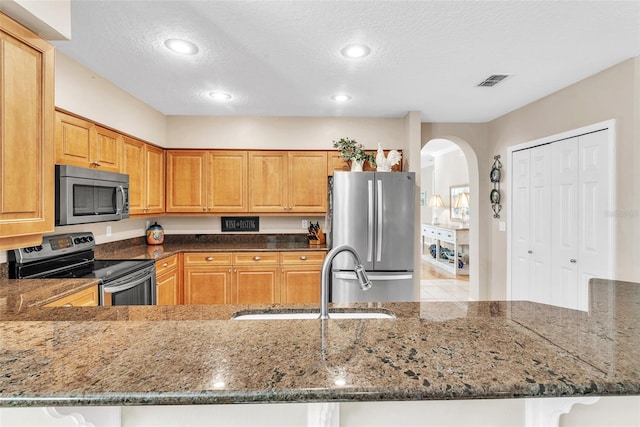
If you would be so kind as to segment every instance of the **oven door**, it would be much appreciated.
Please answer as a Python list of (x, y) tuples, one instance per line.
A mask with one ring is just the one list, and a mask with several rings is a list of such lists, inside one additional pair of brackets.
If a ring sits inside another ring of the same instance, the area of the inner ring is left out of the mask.
[(156, 305), (156, 283), (155, 266), (153, 265), (120, 277), (116, 279), (106, 281), (101, 285), (100, 300), (100, 305), (107, 306), (138, 305)]

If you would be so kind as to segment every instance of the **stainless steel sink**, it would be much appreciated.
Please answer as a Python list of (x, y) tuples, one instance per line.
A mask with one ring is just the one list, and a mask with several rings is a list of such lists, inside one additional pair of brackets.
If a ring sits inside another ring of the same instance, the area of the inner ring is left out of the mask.
[[(243, 311), (232, 314), (231, 320), (315, 320), (320, 318), (320, 312), (298, 311), (292, 311), (281, 310), (277, 311)], [(391, 313), (379, 311), (340, 311), (338, 312), (329, 312), (329, 319), (392, 319), (396, 317)]]

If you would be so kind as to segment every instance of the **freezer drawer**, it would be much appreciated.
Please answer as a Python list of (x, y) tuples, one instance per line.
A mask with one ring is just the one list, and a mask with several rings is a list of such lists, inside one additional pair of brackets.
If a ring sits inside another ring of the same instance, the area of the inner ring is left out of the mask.
[(331, 301), (335, 303), (370, 302), (410, 302), (415, 300), (413, 272), (367, 272), (368, 276), (372, 283), (372, 287), (366, 291), (361, 290), (357, 279), (355, 273), (348, 271), (336, 271), (332, 275)]

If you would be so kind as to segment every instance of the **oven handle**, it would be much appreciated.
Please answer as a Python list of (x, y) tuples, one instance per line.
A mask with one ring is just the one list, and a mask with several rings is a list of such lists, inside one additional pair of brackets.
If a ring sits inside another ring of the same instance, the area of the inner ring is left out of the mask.
[(141, 274), (136, 275), (132, 279), (128, 279), (127, 276), (125, 278), (121, 278), (111, 283), (103, 285), (103, 289), (104, 293), (116, 293), (125, 290), (133, 288), (143, 283), (152, 278), (154, 273), (152, 269), (147, 269)]

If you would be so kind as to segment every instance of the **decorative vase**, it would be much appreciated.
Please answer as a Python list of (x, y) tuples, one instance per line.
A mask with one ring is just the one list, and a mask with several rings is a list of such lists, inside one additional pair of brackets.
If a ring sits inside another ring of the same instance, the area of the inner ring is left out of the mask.
[(351, 163), (351, 171), (363, 171), (363, 168), (364, 160), (352, 160)]
[(147, 229), (147, 244), (152, 245), (162, 245), (164, 241), (164, 229), (156, 222)]

